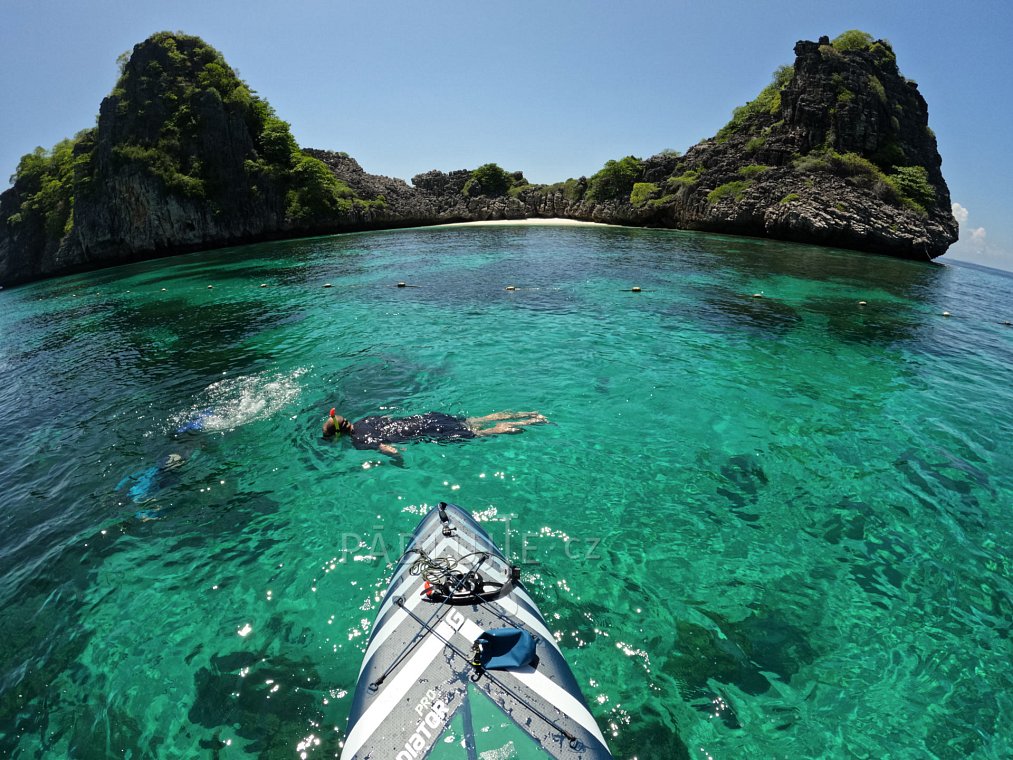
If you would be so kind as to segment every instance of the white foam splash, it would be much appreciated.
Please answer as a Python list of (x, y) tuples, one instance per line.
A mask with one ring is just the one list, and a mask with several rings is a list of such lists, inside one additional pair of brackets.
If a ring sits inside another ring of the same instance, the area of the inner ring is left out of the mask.
[(203, 431), (231, 431), (244, 424), (270, 418), (298, 397), (301, 390), (298, 379), (308, 371), (304, 368), (298, 368), (286, 374), (262, 372), (258, 374), (224, 379), (212, 384), (200, 393), (191, 407), (170, 418), (170, 428), (175, 429), (199, 417), (203, 418)]

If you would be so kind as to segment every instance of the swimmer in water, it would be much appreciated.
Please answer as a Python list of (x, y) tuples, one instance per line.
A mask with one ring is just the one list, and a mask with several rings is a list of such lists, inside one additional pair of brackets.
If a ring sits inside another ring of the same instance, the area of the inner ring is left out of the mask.
[(500, 412), (478, 417), (460, 417), (438, 412), (396, 418), (385, 416), (369, 416), (353, 423), (337, 413), (333, 407), (323, 425), (323, 434), (325, 438), (347, 435), (355, 449), (375, 449), (389, 456), (399, 456), (401, 452), (391, 444), (404, 442), (427, 441), (454, 441), (495, 435), (520, 433), (523, 426), (549, 422), (544, 416), (537, 412)]

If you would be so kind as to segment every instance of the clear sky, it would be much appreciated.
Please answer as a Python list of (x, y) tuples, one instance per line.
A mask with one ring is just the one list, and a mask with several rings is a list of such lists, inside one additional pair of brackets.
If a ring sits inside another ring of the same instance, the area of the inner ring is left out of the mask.
[(892, 42), (902, 74), (916, 81), (927, 101), (963, 239), (947, 255), (1013, 271), (1013, 46), (1013, 3), (1008, 0), (698, 0), (512, 0), (389, 0), (385, 2), (225, 0), (0, 0), (0, 177), (12, 175), (21, 155), (40, 145), (46, 148), (94, 124), (100, 102), (116, 82), (116, 57), (156, 31), (176, 30), (199, 36), (219, 50), (242, 77), (288, 121), (301, 146), (347, 151), (369, 172), (404, 178), (434, 168), (446, 171), (494, 162), (537, 183), (593, 174), (608, 160), (631, 154), (645, 157), (667, 148), (683, 150), (712, 135), (729, 119), (733, 108), (756, 96), (779, 64), (792, 63), (794, 42), (857, 28)]

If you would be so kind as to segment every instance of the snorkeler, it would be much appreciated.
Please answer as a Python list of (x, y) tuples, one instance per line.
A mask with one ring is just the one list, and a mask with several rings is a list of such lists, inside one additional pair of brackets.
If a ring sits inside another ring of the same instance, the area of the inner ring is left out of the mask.
[(537, 412), (500, 412), (478, 417), (461, 417), (435, 412), (399, 418), (384, 416), (369, 416), (353, 423), (335, 412), (333, 407), (322, 427), (325, 439), (346, 434), (356, 449), (375, 449), (390, 456), (399, 456), (401, 452), (391, 443), (423, 441), (454, 441), (503, 434), (520, 433), (523, 426), (549, 422), (544, 416)]

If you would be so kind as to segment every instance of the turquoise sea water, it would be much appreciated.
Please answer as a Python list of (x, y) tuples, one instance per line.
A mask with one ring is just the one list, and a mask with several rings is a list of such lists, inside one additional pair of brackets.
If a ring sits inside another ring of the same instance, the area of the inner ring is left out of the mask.
[[(146, 263), (0, 291), (0, 757), (336, 757), (366, 638), (399, 543), (430, 505), (451, 500), (479, 513), (516, 562), (561, 644), (618, 758), (1005, 758), (1013, 755), (1012, 534), (1013, 327), (1013, 278), (963, 266), (933, 266), (758, 240), (618, 228), (493, 227), (426, 229), (275, 243)], [(537, 408), (552, 422), (515, 435), (447, 445), (412, 444), (401, 462), (320, 439), (319, 428), (331, 405), (349, 417), (441, 411), (464, 415)], [(197, 417), (203, 430), (174, 433)]]

